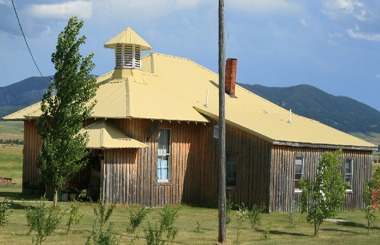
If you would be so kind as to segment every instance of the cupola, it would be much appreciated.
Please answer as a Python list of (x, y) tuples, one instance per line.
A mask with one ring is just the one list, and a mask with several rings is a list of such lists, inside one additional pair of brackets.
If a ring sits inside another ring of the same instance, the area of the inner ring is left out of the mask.
[(104, 44), (104, 48), (110, 48), (115, 49), (115, 69), (141, 69), (141, 51), (150, 50), (151, 46), (143, 39), (130, 28), (127, 28)]

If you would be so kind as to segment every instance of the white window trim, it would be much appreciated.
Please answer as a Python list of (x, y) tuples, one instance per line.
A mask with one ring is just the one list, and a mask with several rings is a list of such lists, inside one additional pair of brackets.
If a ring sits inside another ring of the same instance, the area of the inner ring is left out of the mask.
[[(298, 180), (301, 180), (303, 178), (304, 174), (304, 157), (302, 156), (296, 156), (294, 160), (294, 179), (292, 184), (294, 185), (295, 183), (296, 178), (295, 180), (296, 168), (295, 169), (296, 164), (296, 160), (298, 159), (301, 159), (302, 161), (302, 165), (301, 178)], [(302, 190), (299, 188), (294, 187), (294, 193), (302, 193)]]
[[(158, 171), (158, 158), (161, 156), (168, 156), (168, 168), (167, 179), (159, 179), (156, 170), (156, 179), (158, 183), (169, 183), (171, 178), (171, 158), (172, 150), (171, 143), (172, 145), (171, 135), (172, 137), (171, 129), (169, 128), (160, 128), (158, 131), (159, 134), (160, 132), (160, 130), (168, 130), (169, 132), (169, 153), (164, 155), (159, 155), (157, 151), (157, 162), (156, 166)], [(159, 143), (157, 141), (157, 148)]]
[[(350, 186), (347, 190), (346, 188), (346, 193), (353, 193), (352, 189), (353, 181), (353, 171), (354, 173), (353, 166), (354, 168), (353, 159), (351, 158), (347, 158), (346, 157), (345, 162), (344, 164), (347, 164), (346, 163), (349, 159), (351, 167), (351, 171), (350, 176), (351, 174), (351, 181)], [(344, 180), (346, 179), (346, 166), (344, 165)]]

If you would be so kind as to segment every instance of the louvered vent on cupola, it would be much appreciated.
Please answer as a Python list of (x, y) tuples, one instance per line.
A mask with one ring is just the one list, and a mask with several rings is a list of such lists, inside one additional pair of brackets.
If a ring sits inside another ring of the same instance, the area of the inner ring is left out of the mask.
[(140, 69), (141, 67), (141, 49), (139, 45), (130, 45), (118, 44), (116, 45), (115, 54), (115, 60), (116, 68), (133, 68)]
[(127, 27), (127, 29), (120, 33), (116, 36), (107, 42), (104, 46), (107, 48), (115, 48), (115, 68), (118, 69), (122, 68), (135, 69), (141, 69), (142, 65), (141, 64), (141, 51), (146, 50), (150, 50), (151, 46), (139, 36), (131, 29)]

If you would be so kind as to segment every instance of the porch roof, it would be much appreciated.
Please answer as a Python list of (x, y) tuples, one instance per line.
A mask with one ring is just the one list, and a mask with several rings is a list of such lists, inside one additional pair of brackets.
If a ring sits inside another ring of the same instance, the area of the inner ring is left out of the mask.
[(125, 148), (143, 148), (148, 146), (141, 142), (129, 137), (125, 134), (112, 123), (108, 121), (101, 120), (94, 123), (86, 127), (81, 130), (82, 133), (87, 133), (89, 138), (88, 139), (87, 148), (92, 149), (104, 149)]

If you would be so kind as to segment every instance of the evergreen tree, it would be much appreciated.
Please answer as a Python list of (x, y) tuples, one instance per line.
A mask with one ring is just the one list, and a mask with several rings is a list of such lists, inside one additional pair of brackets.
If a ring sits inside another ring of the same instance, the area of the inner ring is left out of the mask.
[(95, 77), (88, 76), (95, 65), (92, 61), (93, 53), (90, 53), (87, 57), (83, 57), (79, 52), (80, 45), (85, 43), (86, 36), (77, 37), (83, 25), (83, 21), (79, 20), (75, 17), (72, 17), (63, 31), (59, 34), (56, 48), (56, 52), (52, 54), (52, 62), (55, 66), (56, 72), (53, 80), (43, 97), (41, 105), (42, 114), (37, 121), (37, 128), (42, 140), (42, 147), (37, 161), (37, 165), (41, 172), (42, 177), (46, 185), (54, 190), (54, 207), (56, 207), (58, 199), (57, 193), (65, 184), (69, 180), (86, 165), (85, 158), (88, 153), (86, 152), (87, 135), (80, 133), (80, 130), (83, 126), (83, 121), (90, 117), (91, 111), (95, 104), (93, 98), (96, 93), (97, 86)]

